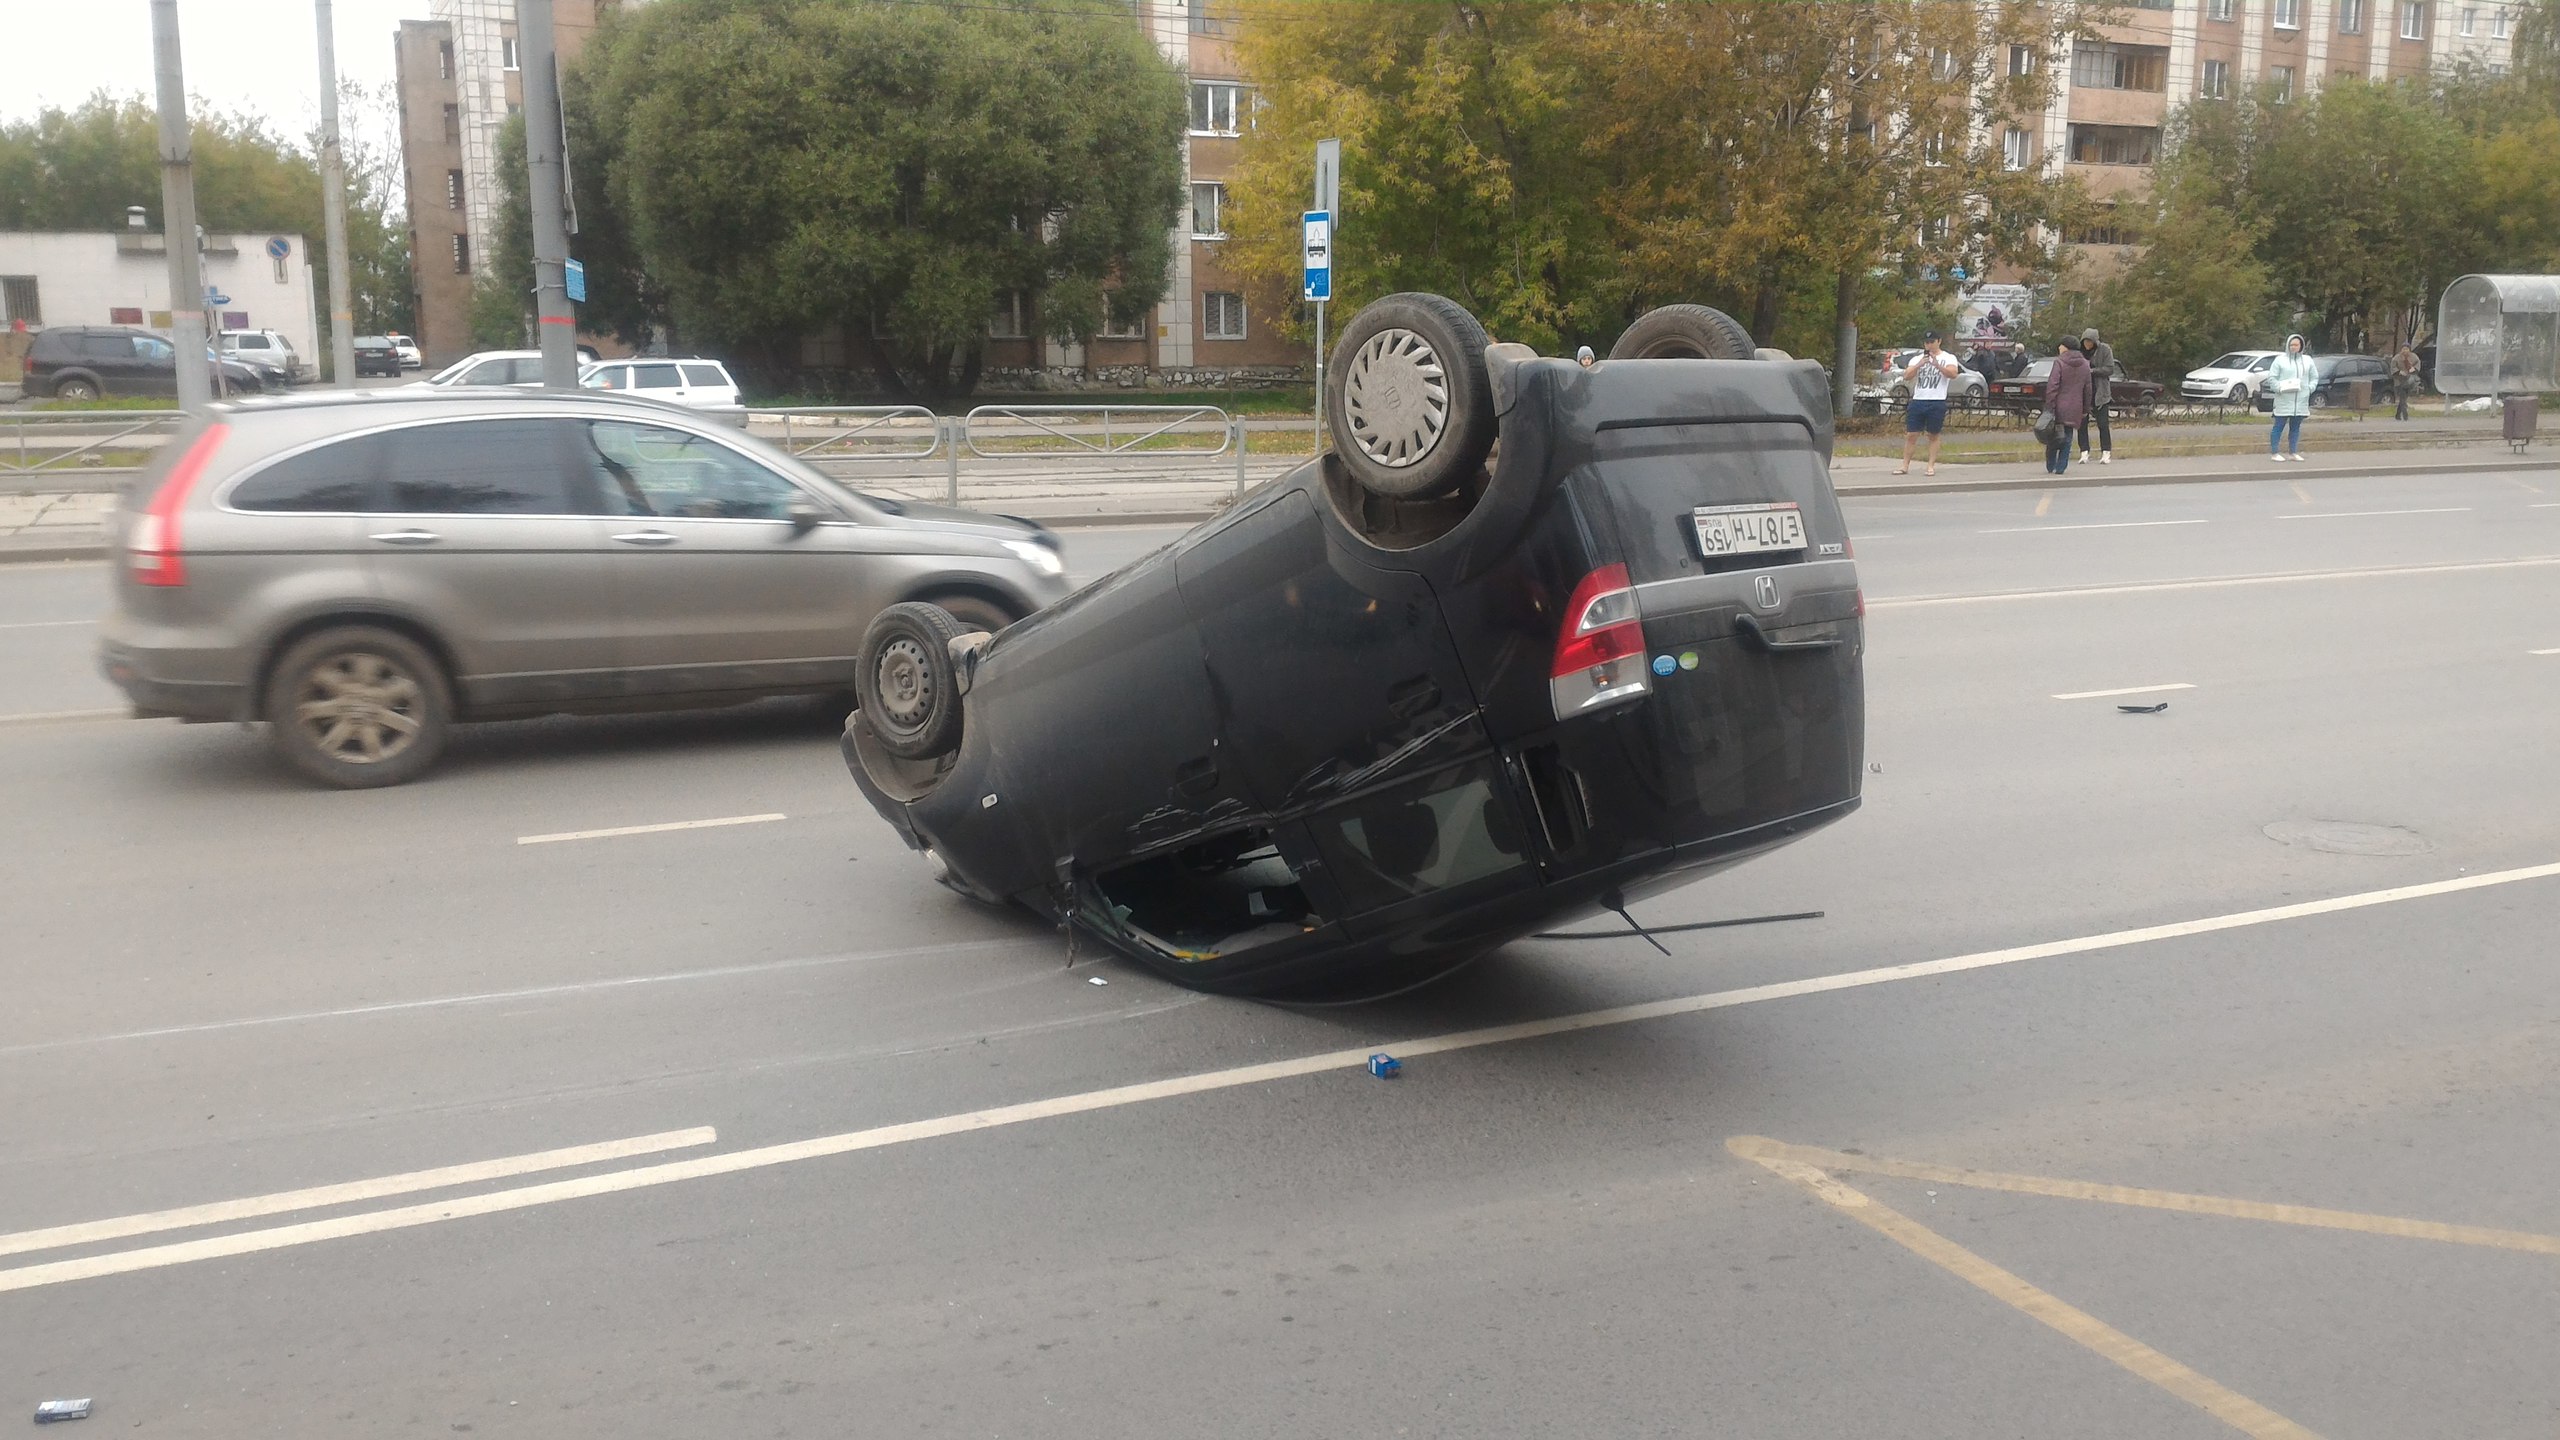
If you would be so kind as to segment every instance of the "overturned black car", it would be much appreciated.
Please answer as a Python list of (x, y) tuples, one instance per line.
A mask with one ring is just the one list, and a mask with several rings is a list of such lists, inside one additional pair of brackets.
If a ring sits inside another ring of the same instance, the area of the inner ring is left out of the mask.
[(1326, 404), (1335, 447), (1154, 554), (990, 638), (921, 603), (886, 610), (867, 634), (843, 752), (873, 805), (963, 893), (1024, 906), (1185, 985), (1246, 994), (1378, 992), (1430, 978), (1568, 915), (1613, 907), (1707, 876), (1844, 816), (1859, 804), (1863, 741), (1862, 596), (1827, 466), (1833, 431), (1823, 371), (1763, 350), (1721, 312), (1686, 305), (1652, 312), (1593, 367), (1489, 342), (1471, 315), (1441, 297), (1408, 293), (1371, 304), (1347, 328), (1329, 366)]

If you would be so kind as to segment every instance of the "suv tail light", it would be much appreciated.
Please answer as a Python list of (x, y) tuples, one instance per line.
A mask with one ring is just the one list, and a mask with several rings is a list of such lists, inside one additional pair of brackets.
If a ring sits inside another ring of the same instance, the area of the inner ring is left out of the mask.
[(126, 542), (133, 579), (142, 585), (172, 587), (186, 584), (185, 566), (180, 550), (179, 515), (195, 483), (228, 430), (226, 425), (218, 423), (209, 426), (188, 446), (133, 527)]
[(1567, 605), (1550, 669), (1550, 690), (1555, 715), (1559, 720), (1651, 693), (1637, 597), (1624, 564), (1610, 564), (1590, 573), (1577, 585)]

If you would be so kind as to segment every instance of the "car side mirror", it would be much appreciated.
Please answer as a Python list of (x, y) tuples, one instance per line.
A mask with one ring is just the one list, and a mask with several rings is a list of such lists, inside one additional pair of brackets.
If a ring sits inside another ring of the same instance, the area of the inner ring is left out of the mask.
[(793, 499), (788, 506), (786, 514), (794, 537), (804, 535), (815, 529), (827, 516), (827, 512), (810, 499), (802, 497)]

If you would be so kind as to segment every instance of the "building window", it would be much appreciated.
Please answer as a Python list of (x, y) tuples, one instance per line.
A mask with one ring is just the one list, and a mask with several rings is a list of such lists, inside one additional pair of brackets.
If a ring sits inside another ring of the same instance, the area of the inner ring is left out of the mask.
[(457, 104), (446, 104), (442, 107), (443, 129), (445, 142), (451, 144), (459, 144), (461, 138), (459, 108)]
[(1191, 184), (1192, 209), (1192, 231), (1194, 238), (1205, 239), (1224, 238), (1223, 217), (1224, 184), (1216, 182), (1195, 182)]
[(1207, 292), (1204, 296), (1204, 319), (1203, 338), (1210, 340), (1242, 340), (1246, 338), (1246, 316), (1242, 294), (1230, 292)]
[(1212, 135), (1239, 135), (1250, 116), (1248, 87), (1237, 83), (1220, 81), (1194, 81), (1191, 87), (1190, 131), (1195, 134)]
[(470, 274), (470, 256), (469, 239), (466, 234), (457, 233), (450, 237), (454, 274)]
[(2226, 61), (2215, 59), (2201, 61), (2198, 92), (2200, 98), (2222, 100), (2228, 97), (2229, 67)]
[(2403, 40), (2416, 41), (2425, 39), (2426, 5), (2423, 0), (2401, 0), (2399, 38)]
[(448, 210), (459, 211), (464, 208), (464, 173), (459, 169), (452, 169), (447, 172), (446, 195)]
[(2007, 73), (2014, 78), (2032, 75), (2036, 69), (2037, 52), (2033, 47), (2025, 45), (2011, 45), (2009, 49)]
[(2509, 39), (2509, 27), (2510, 19), (2507, 7), (2501, 3), (2492, 13), (2492, 38), (2500, 40)]
[(1944, 166), (1945, 136), (1943, 131), (1929, 133), (1923, 137), (1921, 151), (1924, 164), (1930, 166)]
[(2228, 22), (2236, 19), (2237, 11), (2237, 0), (2207, 0), (2206, 15), (2208, 19)]
[(1955, 51), (1950, 48), (1941, 47), (1933, 50), (1931, 61), (1931, 74), (1934, 79), (1943, 82), (1953, 81), (1963, 76), (1966, 67), (1960, 61)]
[(2067, 228), (2064, 238), (2070, 244), (2116, 246), (2136, 243), (2134, 232), (2117, 221), (2117, 211), (2115, 205), (2105, 205), (2097, 208), (2089, 224)]
[(0, 276), (0, 324), (22, 324), (31, 330), (43, 326), (37, 277), (31, 276)]
[(2076, 43), (2073, 54), (2072, 82), (2075, 87), (2160, 92), (2166, 89), (2167, 47), (2126, 45), (2106, 43)]
[(2029, 167), (2033, 154), (2033, 138), (2030, 131), (2014, 127), (2006, 130), (2003, 140), (2003, 160), (2004, 168), (2011, 171), (2023, 171)]
[(2129, 0), (2130, 8), (2158, 11), (2170, 11), (2175, 9), (2175, 0)]
[(2466, 7), (2460, 12), (2459, 33), (2465, 37), (2475, 36), (2477, 32), (2478, 9), (2474, 7)]
[(454, 49), (450, 40), (438, 43), (438, 79), (453, 79), (454, 69)]
[(1213, 15), (1210, 0), (1187, 0), (1188, 26), (1190, 34), (1206, 36), (1223, 36), (1231, 34), (1235, 27), (1233, 20)]
[(1947, 243), (1952, 233), (1951, 221), (1947, 217), (1939, 216), (1924, 221), (1919, 230), (1919, 238), (1922, 246), (1941, 246)]
[(993, 339), (1018, 339), (1028, 337), (1029, 321), (1027, 297), (1023, 291), (1010, 291), (1000, 296), (988, 323), (988, 334)]
[(2295, 67), (2283, 65), (2271, 65), (2267, 71), (2267, 83), (2274, 103), (2287, 103), (2294, 95)]
[(502, 66), (504, 70), (512, 72), (520, 70), (518, 40), (512, 36), (504, 36), (501, 40)]
[(2072, 124), (2069, 128), (2069, 158), (2073, 163), (2105, 165), (2150, 165), (2156, 163), (2161, 132), (2158, 128), (2093, 124)]
[(1144, 339), (1146, 318), (1143, 313), (1124, 321), (1115, 317), (1107, 307), (1105, 317), (1096, 338), (1118, 340)]
[(2301, 23), (2301, 0), (2273, 0), (2273, 26), (2278, 29), (2299, 30)]

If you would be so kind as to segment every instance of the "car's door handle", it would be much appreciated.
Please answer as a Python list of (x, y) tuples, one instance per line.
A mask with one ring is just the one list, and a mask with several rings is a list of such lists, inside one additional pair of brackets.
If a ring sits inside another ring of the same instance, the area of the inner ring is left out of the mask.
[(1781, 640), (1774, 638), (1755, 617), (1747, 613), (1740, 613), (1736, 615), (1735, 629), (1740, 635), (1770, 652), (1804, 651), (1834, 648), (1842, 642), (1837, 634), (1810, 638)]
[(677, 543), (678, 537), (667, 532), (655, 530), (644, 530), (614, 534), (611, 538), (617, 542), (631, 545), (657, 547)]
[(370, 538), (375, 541), (394, 545), (415, 546), (429, 545), (439, 542), (441, 537), (438, 533), (418, 528), (371, 534)]

